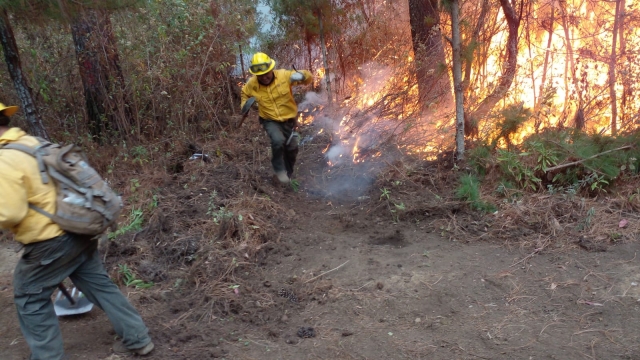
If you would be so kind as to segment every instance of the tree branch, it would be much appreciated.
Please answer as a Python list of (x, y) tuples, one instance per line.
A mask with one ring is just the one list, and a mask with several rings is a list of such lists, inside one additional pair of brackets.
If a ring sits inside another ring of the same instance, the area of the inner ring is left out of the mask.
[(586, 161), (600, 156), (609, 153), (616, 151), (632, 148), (634, 146), (630, 145), (629, 145), (618, 148), (609, 150), (589, 157), (581, 160), (556, 166), (549, 168), (546, 169), (546, 172), (548, 172), (576, 165), (582, 163)]

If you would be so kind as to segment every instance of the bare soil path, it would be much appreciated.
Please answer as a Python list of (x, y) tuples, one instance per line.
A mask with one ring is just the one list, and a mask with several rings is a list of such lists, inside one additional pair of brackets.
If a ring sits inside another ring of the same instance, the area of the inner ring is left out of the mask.
[[(390, 219), (371, 214), (356, 202), (339, 204), (311, 197), (303, 191), (298, 193), (288, 192), (282, 201), (295, 212), (291, 222), (281, 224), (282, 239), (269, 246), (262, 261), (244, 274), (237, 296), (237, 307), (224, 315), (210, 313), (208, 318), (192, 316), (194, 309), (178, 302), (181, 295), (164, 286), (154, 293), (122, 288), (147, 320), (157, 347), (150, 359), (495, 359), (640, 359), (640, 243), (630, 242), (611, 246), (602, 252), (589, 252), (575, 245), (575, 239), (556, 239), (540, 253), (530, 249), (510, 248), (492, 239), (482, 242), (450, 241), (429, 230), (428, 222), (405, 221), (395, 225)], [(96, 309), (87, 315), (61, 320), (66, 350), (71, 359), (120, 359), (109, 348), (115, 337), (104, 314)], [(12, 301), (11, 271), (17, 257), (15, 244), (3, 242), (0, 249), (0, 309), (0, 360), (28, 359), (28, 349), (20, 333)], [(298, 337), (299, 328), (305, 328), (307, 337)]]
[[(271, 262), (262, 275), (272, 286), (292, 289), (300, 298), (299, 305), (279, 299), (276, 320), (261, 328), (249, 328), (240, 335), (241, 339), (230, 350), (234, 358), (262, 359), (639, 359), (640, 274), (637, 243), (618, 245), (605, 252), (590, 253), (568, 242), (556, 241), (556, 247), (538, 255), (490, 243), (463, 243), (444, 240), (434, 233), (427, 233), (417, 225), (394, 225), (386, 221), (355, 217), (346, 227), (329, 205), (325, 210), (298, 215), (309, 220), (288, 232), (287, 240), (289, 252)], [(299, 327), (314, 327), (317, 337), (304, 339), (295, 336)], [(342, 264), (340, 268), (313, 281), (307, 281)]]

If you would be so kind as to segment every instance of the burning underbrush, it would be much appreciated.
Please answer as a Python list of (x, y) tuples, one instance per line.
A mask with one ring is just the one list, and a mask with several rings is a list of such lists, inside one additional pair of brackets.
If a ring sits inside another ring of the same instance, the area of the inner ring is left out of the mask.
[(449, 150), (453, 133), (450, 97), (443, 93), (435, 99), (425, 99), (426, 95), (420, 96), (412, 79), (412, 63), (408, 58), (405, 64), (395, 64), (394, 68), (376, 63), (369, 63), (362, 66), (359, 73), (353, 75), (352, 81), (353, 85), (346, 92), (350, 94), (337, 101), (331, 102), (315, 93), (307, 93), (299, 107), (302, 112), (298, 123), (314, 126), (313, 133), (303, 139), (303, 144), (318, 135), (324, 134), (330, 136), (330, 142), (322, 151), (325, 155), (330, 166), (348, 163), (357, 163), (382, 157), (382, 162), (408, 154), (421, 154), (421, 158), (435, 158), (437, 154)]

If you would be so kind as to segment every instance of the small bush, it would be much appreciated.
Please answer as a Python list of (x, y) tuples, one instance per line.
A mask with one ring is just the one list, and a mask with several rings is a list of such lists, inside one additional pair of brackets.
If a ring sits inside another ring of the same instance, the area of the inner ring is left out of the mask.
[(460, 186), (456, 190), (456, 197), (462, 200), (469, 202), (472, 208), (484, 212), (493, 212), (497, 209), (493, 205), (480, 199), (480, 192), (479, 183), (478, 179), (474, 175), (466, 174), (461, 177), (460, 182)]
[(482, 177), (486, 175), (491, 164), (493, 160), (492, 157), (491, 148), (486, 145), (482, 145), (476, 147), (469, 150), (468, 159), (469, 164), (475, 172), (477, 174)]

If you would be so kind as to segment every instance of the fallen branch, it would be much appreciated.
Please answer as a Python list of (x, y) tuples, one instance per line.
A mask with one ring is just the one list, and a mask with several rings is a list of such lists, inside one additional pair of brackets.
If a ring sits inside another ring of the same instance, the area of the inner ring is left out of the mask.
[(310, 282), (316, 279), (334, 271), (340, 268), (350, 261), (348, 259), (346, 262), (342, 264), (335, 268), (325, 272), (306, 281), (304, 282), (305, 284)]
[(552, 167), (546, 169), (546, 172), (548, 172), (561, 169), (579, 164), (586, 161), (600, 156), (611, 152), (627, 149), (632, 148), (632, 145), (628, 145), (619, 148), (608, 150), (604, 152), (597, 154), (594, 155), (584, 159)]
[(517, 265), (520, 263), (521, 263), (534, 256), (538, 253), (544, 249), (544, 247), (539, 247), (541, 248), (536, 248), (533, 252), (525, 257), (519, 261), (509, 266), (512, 267)]

